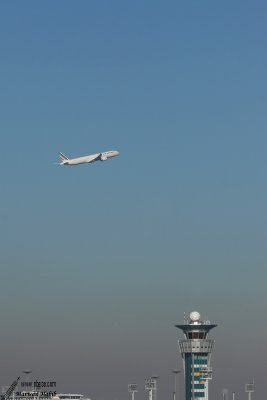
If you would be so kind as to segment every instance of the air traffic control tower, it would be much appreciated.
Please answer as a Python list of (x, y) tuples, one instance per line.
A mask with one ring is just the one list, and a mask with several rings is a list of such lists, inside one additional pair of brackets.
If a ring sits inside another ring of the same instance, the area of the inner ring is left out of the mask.
[(203, 322), (199, 313), (195, 311), (190, 313), (188, 321), (185, 320), (183, 325), (174, 325), (183, 331), (185, 339), (178, 341), (179, 348), (184, 362), (185, 384), (185, 400), (201, 400), (203, 399), (208, 400), (208, 383), (211, 378), (212, 380), (212, 369), (210, 365), (211, 354), (214, 340), (208, 338), (209, 331), (218, 325), (212, 324), (208, 321)]

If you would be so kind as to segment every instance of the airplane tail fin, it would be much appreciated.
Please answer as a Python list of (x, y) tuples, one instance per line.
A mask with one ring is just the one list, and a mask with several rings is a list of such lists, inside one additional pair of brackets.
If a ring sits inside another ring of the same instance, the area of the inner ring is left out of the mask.
[(68, 160), (70, 159), (63, 154), (64, 153), (59, 152), (59, 155), (60, 165), (62, 165)]

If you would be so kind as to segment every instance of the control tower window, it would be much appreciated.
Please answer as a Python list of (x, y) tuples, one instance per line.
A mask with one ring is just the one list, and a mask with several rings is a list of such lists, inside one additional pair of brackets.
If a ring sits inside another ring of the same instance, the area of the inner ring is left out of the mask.
[(188, 332), (188, 339), (205, 339), (207, 337), (207, 333), (205, 332)]

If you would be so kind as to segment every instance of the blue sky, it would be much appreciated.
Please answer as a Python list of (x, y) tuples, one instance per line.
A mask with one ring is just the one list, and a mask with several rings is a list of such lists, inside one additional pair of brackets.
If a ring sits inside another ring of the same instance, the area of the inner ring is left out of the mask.
[[(266, 160), (267, 94), (266, 15), (267, 7), (265, 1), (205, 2), (191, 1), (59, 1), (29, 2), (3, 2), (0, 6), (0, 96), (1, 136), (0, 256), (1, 384), (8, 384), (25, 368), (32, 368), (36, 377), (57, 380), (59, 391), (83, 392), (97, 400), (114, 399), (123, 400), (127, 395), (127, 384), (135, 380), (140, 386), (138, 397), (143, 398), (143, 380), (154, 374), (160, 375), (159, 396), (171, 396), (173, 384), (172, 369), (181, 364), (177, 344), (179, 334), (173, 326), (183, 320), (183, 313), (196, 309), (219, 326), (211, 334), (216, 340), (213, 359), (214, 377), (211, 387), (213, 396), (220, 396), (223, 387), (244, 396), (244, 383), (255, 377), (258, 398), (264, 394), (266, 350), (257, 344), (265, 342), (267, 330), (266, 316)], [(107, 162), (73, 168), (61, 168), (54, 164), (59, 150), (71, 157), (112, 149), (120, 150), (120, 157)]]

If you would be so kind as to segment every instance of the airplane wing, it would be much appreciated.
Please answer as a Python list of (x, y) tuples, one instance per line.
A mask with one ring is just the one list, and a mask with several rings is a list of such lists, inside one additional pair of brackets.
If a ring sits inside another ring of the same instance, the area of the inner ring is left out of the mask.
[(96, 153), (98, 154), (92, 154), (94, 155), (87, 156), (87, 160), (86, 161), (87, 163), (91, 163), (97, 161), (97, 160), (101, 160), (101, 153)]

